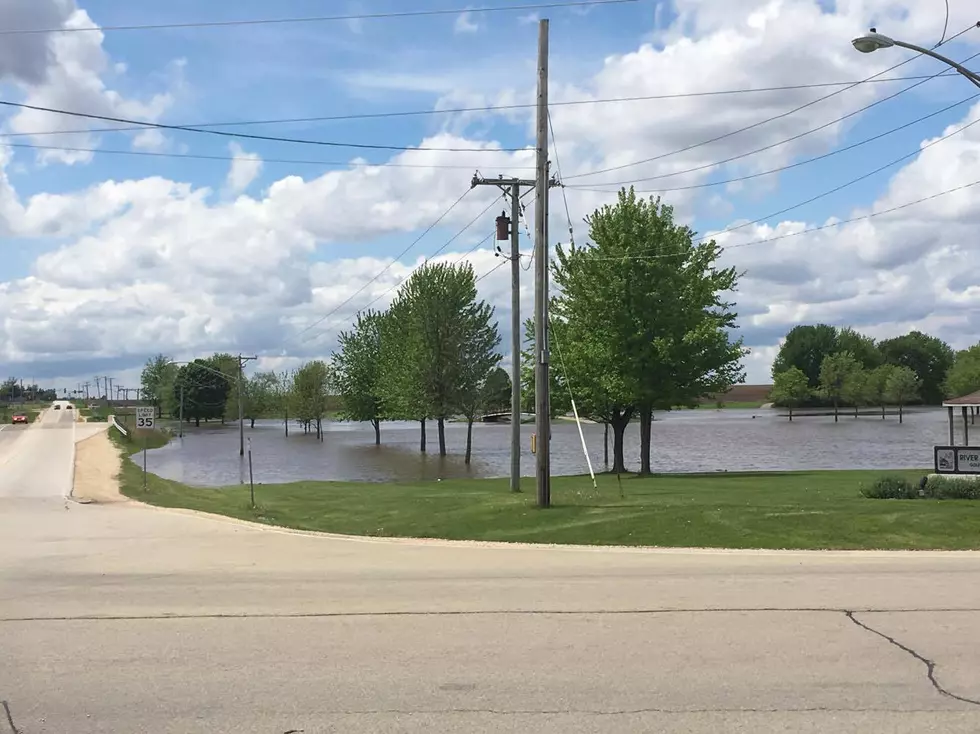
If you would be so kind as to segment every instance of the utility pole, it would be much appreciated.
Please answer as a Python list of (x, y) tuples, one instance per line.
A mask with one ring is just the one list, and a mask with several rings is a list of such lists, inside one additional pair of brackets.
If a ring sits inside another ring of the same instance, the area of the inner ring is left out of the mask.
[(180, 386), (179, 420), (179, 437), (182, 438), (183, 436), (184, 410), (184, 387), (183, 382)]
[(535, 239), (535, 415), (537, 440), (536, 453), (536, 477), (537, 503), (540, 508), (550, 507), (550, 443), (551, 433), (549, 403), (549, 393), (548, 294), (547, 202), (549, 194), (548, 139), (548, 85), (549, 21), (543, 18), (539, 23), (537, 111)]
[[(510, 256), (512, 283), (512, 363), (511, 426), (511, 465), (510, 488), (511, 492), (520, 492), (521, 416), (521, 384), (520, 365), (521, 343), (520, 288), (520, 251), (519, 230), (521, 187), (531, 189), (537, 185), (537, 181), (515, 178), (484, 179), (477, 174), (472, 178), (471, 187), (482, 186), (495, 186), (510, 192), (511, 204), (511, 215), (509, 220), (504, 212), (497, 220), (496, 238), (498, 242), (507, 239), (507, 228), (509, 224), (509, 235), (511, 246)], [(499, 246), (496, 254), (500, 257)]]
[(247, 361), (256, 360), (257, 356), (245, 357), (239, 353), (238, 358), (238, 383), (237, 387), (240, 442), (240, 456), (244, 458), (245, 452), (244, 427), (243, 379), (243, 369), (244, 365)]

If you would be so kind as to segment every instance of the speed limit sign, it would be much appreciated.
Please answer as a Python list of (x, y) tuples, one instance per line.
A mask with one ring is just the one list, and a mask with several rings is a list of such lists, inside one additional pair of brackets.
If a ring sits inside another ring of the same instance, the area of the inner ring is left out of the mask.
[(138, 407), (136, 423), (137, 428), (146, 429), (151, 429), (154, 427), (155, 411), (155, 407)]

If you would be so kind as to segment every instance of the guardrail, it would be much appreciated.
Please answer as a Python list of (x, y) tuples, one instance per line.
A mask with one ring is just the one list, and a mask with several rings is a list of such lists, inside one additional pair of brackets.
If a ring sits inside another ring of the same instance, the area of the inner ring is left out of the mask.
[(115, 415), (110, 415), (108, 419), (111, 425), (115, 427), (123, 436), (128, 436), (128, 430), (116, 421)]

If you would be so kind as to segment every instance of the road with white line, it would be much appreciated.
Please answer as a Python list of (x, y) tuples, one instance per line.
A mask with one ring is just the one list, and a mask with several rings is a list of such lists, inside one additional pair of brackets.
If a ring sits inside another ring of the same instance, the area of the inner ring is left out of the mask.
[(980, 555), (972, 553), (880, 553), (720, 552), (508, 547), (327, 537), (277, 531), (179, 511), (153, 509), (131, 502), (83, 505), (66, 501), (75, 441), (103, 427), (72, 423), (63, 410), (53, 412), (0, 448), (0, 535), (0, 732), (85, 734), (129, 732), (279, 734), (286, 732), (764, 732), (980, 732), (980, 634)]

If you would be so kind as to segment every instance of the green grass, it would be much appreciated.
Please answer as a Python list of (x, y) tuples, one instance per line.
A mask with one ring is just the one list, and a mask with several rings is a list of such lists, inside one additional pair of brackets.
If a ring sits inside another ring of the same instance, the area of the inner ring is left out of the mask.
[[(332, 482), (301, 482), (284, 485), (256, 485), (256, 509), (250, 507), (248, 485), (213, 489), (196, 488), (150, 475), (144, 493), (141, 468), (125, 460), (121, 478), (123, 494), (152, 505), (186, 508), (285, 527), (368, 536), (428, 537), (563, 544), (812, 549), (980, 549), (980, 503), (965, 501), (896, 501), (866, 499), (859, 488), (880, 476), (881, 472), (845, 471), (749, 474), (664, 475), (647, 478), (623, 477), (621, 487), (615, 476), (601, 475), (596, 493), (587, 477), (556, 477), (553, 481), (553, 507), (545, 511), (535, 508), (533, 480), (525, 480), (525, 494), (510, 494), (506, 479), (380, 484)], [(890, 472), (916, 481), (925, 471)], [(134, 443), (123, 444), (130, 453), (139, 449)]]

